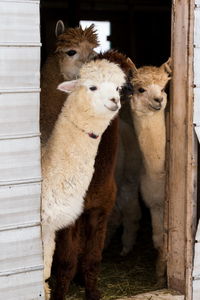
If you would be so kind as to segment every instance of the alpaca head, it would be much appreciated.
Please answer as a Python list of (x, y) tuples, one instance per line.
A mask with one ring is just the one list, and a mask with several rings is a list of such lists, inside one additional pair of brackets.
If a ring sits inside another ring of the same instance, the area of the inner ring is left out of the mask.
[(133, 86), (133, 91), (134, 89), (133, 95), (131, 99), (131, 107), (133, 112), (140, 114), (152, 114), (165, 109), (167, 101), (167, 95), (165, 92), (165, 88), (167, 84), (170, 79), (171, 69), (171, 58), (165, 63), (160, 66), (161, 67), (145, 66), (137, 69), (134, 65), (134, 76), (132, 80)]
[[(71, 95), (75, 95), (77, 104), (79, 108), (80, 113), (86, 111), (91, 115), (97, 115), (103, 118), (111, 118), (116, 115), (121, 106), (120, 101), (120, 91), (122, 87), (125, 83), (125, 75), (119, 66), (105, 59), (88, 62), (80, 69), (80, 78), (76, 80), (63, 82), (57, 88), (67, 93), (72, 92)], [(70, 95), (67, 101), (67, 106), (70, 101)]]
[(134, 75), (133, 66), (133, 62), (125, 55), (116, 50), (112, 50), (109, 50), (103, 53), (98, 54), (94, 59), (106, 59), (118, 65), (119, 65), (126, 75), (126, 82), (122, 88), (121, 91), (121, 103), (123, 104), (125, 101), (130, 100), (130, 96), (132, 96), (133, 92), (133, 86), (131, 82), (132, 79)]
[(60, 70), (63, 75), (65, 79), (70, 80), (76, 78), (82, 65), (86, 62), (91, 60), (96, 54), (96, 53), (93, 49), (99, 45), (96, 32), (93, 24), (89, 27), (83, 30), (81, 26), (80, 27), (72, 28), (65, 29), (65, 27), (62, 21), (58, 21), (55, 32), (57, 37), (57, 43), (56, 54), (58, 55), (59, 59)]

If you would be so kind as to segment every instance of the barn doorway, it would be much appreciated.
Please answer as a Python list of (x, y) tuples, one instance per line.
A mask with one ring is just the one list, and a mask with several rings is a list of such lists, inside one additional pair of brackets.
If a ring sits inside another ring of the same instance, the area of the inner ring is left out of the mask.
[[(106, 21), (110, 22), (111, 35), (108, 38), (112, 48), (117, 49), (130, 57), (138, 67), (145, 65), (153, 65), (158, 66), (167, 60), (170, 55), (171, 41), (171, 17), (172, 1), (166, 0), (161, 2), (156, 0), (143, 1), (135, 0), (100, 1), (102, 0), (88, 1), (84, 0), (52, 1), (42, 0), (41, 2), (42, 48), (42, 64), (53, 48), (55, 40), (54, 35), (55, 26), (58, 19), (62, 19), (69, 27), (78, 25), (81, 20)], [(141, 205), (143, 213), (136, 245), (132, 252), (125, 258), (120, 256), (120, 241), (121, 229), (119, 229), (113, 240), (112, 246), (106, 249), (103, 258), (102, 271), (100, 281), (101, 288), (106, 296), (102, 299), (114, 299), (119, 296), (127, 296), (150, 290), (154, 290), (164, 286), (156, 286), (155, 269), (156, 252), (153, 247), (151, 235), (152, 235), (150, 218), (148, 210), (143, 203), (141, 198)], [(73, 286), (71, 292), (72, 299), (81, 299), (82, 291)], [(121, 117), (129, 123), (131, 123), (128, 105), (121, 113)], [(117, 283), (117, 277), (119, 281), (124, 283)], [(113, 276), (113, 282), (109, 281)], [(109, 274), (108, 270), (114, 271)]]

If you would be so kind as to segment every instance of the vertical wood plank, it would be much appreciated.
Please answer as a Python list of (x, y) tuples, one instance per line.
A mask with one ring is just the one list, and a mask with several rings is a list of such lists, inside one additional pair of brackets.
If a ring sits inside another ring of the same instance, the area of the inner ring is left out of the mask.
[(195, 137), (193, 131), (193, 28), (194, 0), (174, 0), (172, 8), (172, 45), (173, 73), (170, 114), (170, 134), (169, 157), (169, 172), (167, 198), (168, 208), (168, 224), (169, 228), (168, 241), (168, 286), (186, 295), (187, 300), (192, 299), (192, 267), (195, 211), (196, 199), (196, 148)]

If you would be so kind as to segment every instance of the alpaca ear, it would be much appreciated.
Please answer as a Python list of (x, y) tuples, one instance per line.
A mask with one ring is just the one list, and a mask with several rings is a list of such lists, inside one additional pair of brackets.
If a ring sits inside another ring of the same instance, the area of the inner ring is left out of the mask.
[(71, 81), (65, 81), (58, 85), (57, 89), (66, 93), (71, 93), (75, 88), (77, 86), (78, 80), (73, 80)]
[(137, 69), (135, 65), (132, 60), (131, 60), (128, 56), (127, 61), (131, 69), (133, 76), (136, 72), (137, 74)]
[(172, 60), (170, 56), (169, 58), (165, 63), (161, 65), (161, 67), (167, 74), (168, 72), (169, 77), (172, 73)]
[(65, 26), (62, 20), (60, 20), (56, 23), (55, 32), (56, 37), (65, 32)]

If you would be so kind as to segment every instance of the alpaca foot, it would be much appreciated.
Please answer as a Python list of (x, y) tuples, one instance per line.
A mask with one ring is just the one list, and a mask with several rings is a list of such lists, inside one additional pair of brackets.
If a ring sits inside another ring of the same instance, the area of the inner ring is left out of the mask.
[(86, 300), (99, 300), (101, 298), (101, 294), (97, 289), (92, 291), (87, 291), (85, 292)]
[(44, 285), (45, 295), (45, 300), (49, 300), (50, 299), (51, 291), (47, 282), (46, 281)]

